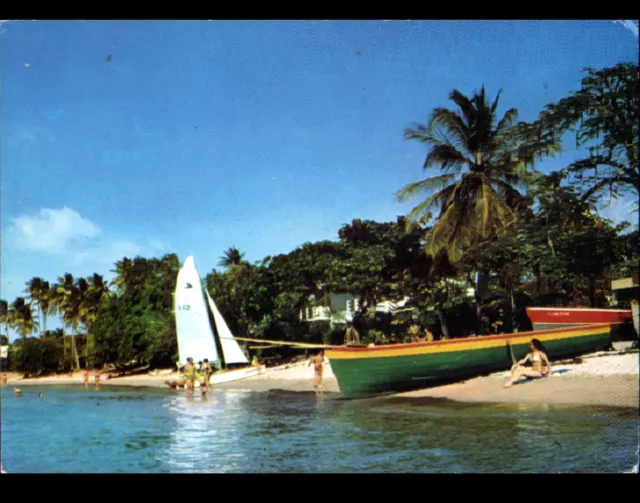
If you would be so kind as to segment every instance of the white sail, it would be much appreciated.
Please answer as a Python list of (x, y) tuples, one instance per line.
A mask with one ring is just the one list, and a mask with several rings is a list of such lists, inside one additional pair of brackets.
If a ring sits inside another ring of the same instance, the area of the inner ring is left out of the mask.
[(174, 303), (179, 356), (179, 365), (185, 365), (187, 357), (192, 357), (195, 362), (208, 358), (212, 362), (219, 360), (213, 334), (200, 280), (193, 257), (188, 256), (178, 274)]
[(224, 358), (226, 364), (235, 363), (249, 363), (248, 359), (233, 336), (224, 319), (218, 309), (215, 303), (207, 291), (205, 291), (209, 306), (213, 314), (216, 327), (219, 336)]

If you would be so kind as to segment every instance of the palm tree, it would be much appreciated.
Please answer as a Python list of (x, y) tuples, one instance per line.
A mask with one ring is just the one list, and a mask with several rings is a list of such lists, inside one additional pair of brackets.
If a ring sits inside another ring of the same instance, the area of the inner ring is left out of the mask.
[[(75, 362), (75, 369), (79, 368), (79, 359), (76, 348), (75, 339), (75, 334), (80, 321), (81, 312), (80, 307), (82, 300), (82, 295), (78, 288), (75, 284), (73, 275), (65, 272), (64, 276), (59, 277), (54, 287), (55, 294), (52, 300), (53, 307), (62, 317), (65, 325), (72, 328), (71, 341), (72, 360)], [(87, 280), (83, 280), (85, 284)]]
[(29, 299), (31, 304), (37, 304), (39, 312), (42, 316), (43, 322), (43, 331), (47, 332), (47, 317), (51, 307), (51, 292), (49, 283), (38, 277), (35, 277), (26, 283), (27, 287), (24, 291), (25, 293), (29, 294)]
[(124, 292), (127, 288), (129, 286), (131, 274), (133, 266), (133, 261), (125, 256), (123, 259), (115, 263), (115, 268), (116, 269), (109, 271), (116, 274), (115, 278), (111, 281), (111, 285), (115, 286), (116, 290), (120, 293)]
[(103, 276), (95, 273), (92, 276), (87, 278), (88, 285), (87, 283), (86, 295), (84, 296), (85, 310), (84, 308), (85, 313), (84, 317), (87, 325), (89, 325), (94, 321), (103, 299), (108, 297), (109, 293), (108, 283), (104, 280)]
[(10, 326), (18, 331), (18, 332), (24, 339), (39, 328), (37, 317), (33, 317), (32, 305), (26, 302), (23, 297), (17, 297), (8, 310), (8, 318)]
[[(96, 319), (99, 310), (102, 304), (103, 300), (109, 296), (108, 284), (101, 275), (94, 273), (93, 276), (87, 278), (88, 284), (86, 292), (83, 296), (81, 309), (81, 319), (87, 330), (87, 342), (85, 346), (85, 361), (89, 362), (89, 352), (93, 353), (94, 347), (92, 330), (92, 326)], [(82, 286), (79, 281), (77, 285)]]
[(5, 329), (5, 334), (8, 339), (9, 317), (9, 308), (8, 303), (5, 299), (0, 299), (0, 324), (4, 325)]
[(243, 262), (244, 253), (241, 253), (236, 247), (231, 247), (227, 250), (226, 250), (218, 263), (218, 265), (223, 267), (230, 268)]
[[(542, 137), (534, 126), (523, 124), (516, 125), (517, 110), (511, 107), (498, 122), (497, 115), (500, 91), (493, 102), (489, 104), (483, 87), (470, 98), (455, 89), (448, 96), (460, 110), (454, 111), (443, 108), (434, 109), (426, 126), (419, 124), (405, 131), (405, 139), (417, 140), (428, 145), (428, 150), (423, 169), (438, 168), (440, 173), (409, 184), (397, 193), (398, 200), (405, 201), (425, 192), (430, 195), (414, 208), (409, 215), (408, 221), (425, 223), (430, 220), (432, 211), (439, 211), (437, 219), (427, 236), (427, 252), (432, 256), (445, 251), (452, 264), (460, 261), (466, 248), (503, 233), (516, 222), (518, 210), (523, 199), (518, 189), (524, 188), (531, 177), (526, 168), (531, 167), (536, 156), (551, 155), (560, 149), (554, 135)], [(484, 296), (488, 271), (480, 271), (477, 280), (476, 297), (477, 303)]]

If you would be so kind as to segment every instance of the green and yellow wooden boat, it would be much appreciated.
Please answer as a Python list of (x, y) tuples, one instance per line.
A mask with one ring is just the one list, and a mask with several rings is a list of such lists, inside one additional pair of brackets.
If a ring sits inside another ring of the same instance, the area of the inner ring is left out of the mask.
[(536, 338), (543, 343), (551, 361), (572, 357), (604, 349), (610, 345), (610, 324), (575, 326), (564, 328), (428, 342), (387, 345), (371, 347), (331, 346), (325, 352), (344, 398), (357, 398), (388, 394), (429, 387), (447, 382), (459, 381), (483, 374), (509, 369), (515, 360), (523, 358), (528, 352), (531, 339)]

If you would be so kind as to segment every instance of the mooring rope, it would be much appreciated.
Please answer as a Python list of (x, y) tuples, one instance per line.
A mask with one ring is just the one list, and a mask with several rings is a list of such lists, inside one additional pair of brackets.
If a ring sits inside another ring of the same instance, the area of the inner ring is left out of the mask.
[(292, 346), (302, 348), (311, 348), (322, 349), (335, 348), (339, 346), (331, 345), (319, 344), (303, 343), (283, 341), (278, 341), (259, 339), (239, 337), (219, 337), (222, 339), (231, 339), (239, 341), (255, 342), (256, 343), (269, 344), (269, 347), (276, 346)]

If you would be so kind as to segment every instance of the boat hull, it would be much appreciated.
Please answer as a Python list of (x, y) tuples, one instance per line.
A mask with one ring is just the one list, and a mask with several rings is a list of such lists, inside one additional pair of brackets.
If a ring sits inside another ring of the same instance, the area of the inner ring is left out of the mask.
[(512, 358), (521, 359), (529, 352), (529, 344), (532, 338), (537, 338), (543, 343), (551, 360), (575, 356), (603, 349), (610, 344), (610, 324), (603, 324), (567, 328), (430, 342), (366, 347), (334, 347), (325, 352), (344, 398), (357, 398), (395, 393), (428, 387), (444, 383), (462, 380), (479, 375), (502, 370), (508, 370), (513, 364)]
[(606, 323), (615, 324), (628, 323), (632, 321), (632, 314), (631, 310), (614, 309), (582, 308), (546, 308), (538, 307), (525, 309), (532, 323), (534, 330), (540, 330), (565, 327), (573, 325), (602, 324)]
[(265, 370), (264, 366), (257, 367), (253, 366), (251, 367), (246, 367), (233, 370), (229, 370), (213, 374), (210, 379), (210, 383), (213, 385), (235, 381), (263, 374)]

